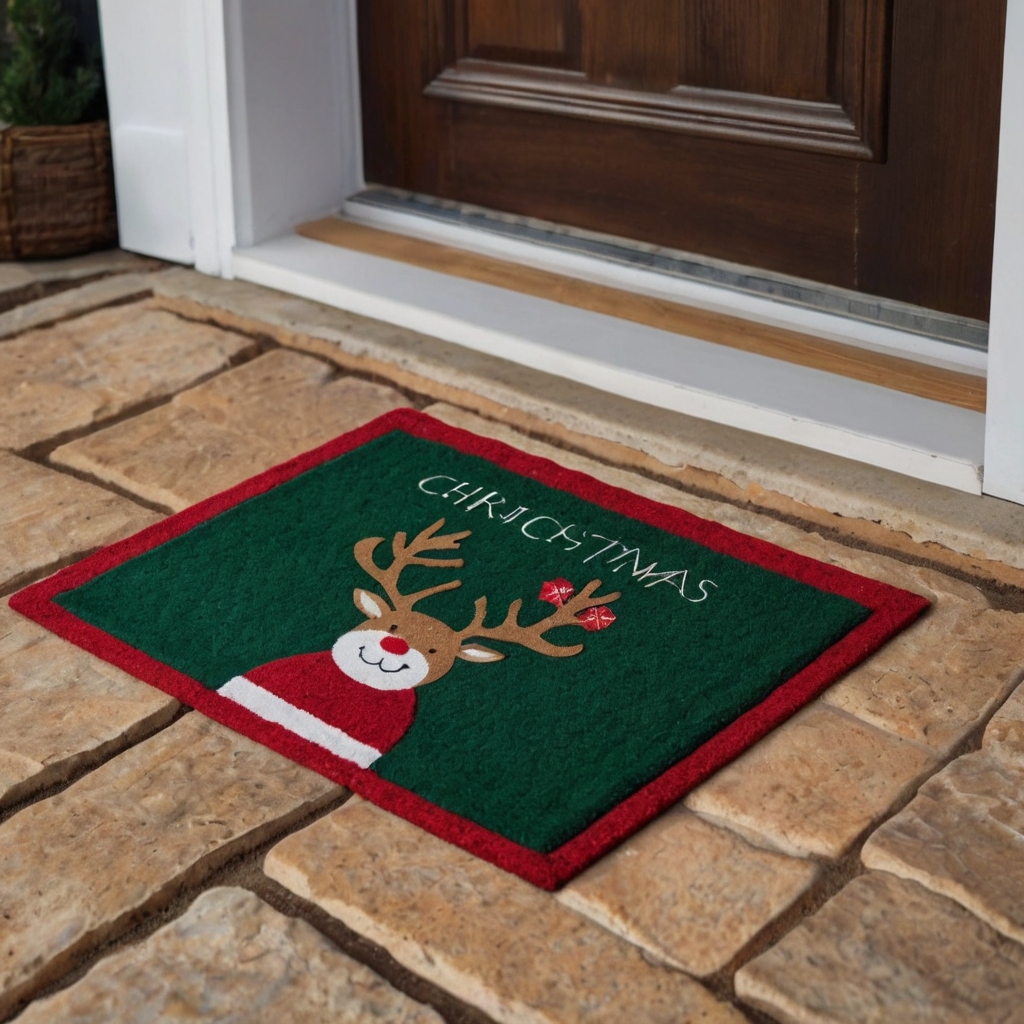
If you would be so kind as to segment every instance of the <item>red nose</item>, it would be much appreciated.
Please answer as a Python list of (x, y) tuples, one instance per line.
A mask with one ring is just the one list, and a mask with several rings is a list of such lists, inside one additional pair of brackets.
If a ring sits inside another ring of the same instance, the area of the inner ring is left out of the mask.
[(380, 642), (380, 646), (385, 652), (395, 655), (404, 655), (410, 650), (409, 645), (400, 637), (388, 635), (383, 638)]

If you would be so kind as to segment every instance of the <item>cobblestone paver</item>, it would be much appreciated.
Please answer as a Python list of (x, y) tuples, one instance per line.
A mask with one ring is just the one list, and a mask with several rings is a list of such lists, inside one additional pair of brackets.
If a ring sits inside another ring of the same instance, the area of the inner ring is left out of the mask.
[(384, 413), (408, 403), (392, 389), (351, 377), (338, 378), (337, 371), (323, 361), (288, 350), (276, 350), (178, 395), (167, 405), (60, 447), (51, 456), (54, 463), (77, 469), (176, 511), (311, 448)]
[(817, 704), (805, 709), (684, 798), (687, 806), (713, 819), (730, 824), (754, 838), (794, 856), (814, 855), (834, 859), (843, 855), (862, 834), (912, 791), (915, 784), (938, 764), (932, 755), (918, 746)]
[(81, 556), (131, 534), (158, 520), (158, 515), (112, 492), (0, 450), (0, 591), (6, 593)]
[[(936, 561), (1005, 585), (998, 599), (1008, 608), (1024, 607), (1016, 585), (1024, 560), (1008, 546), (1012, 523), (969, 555), (975, 540), (940, 554), (876, 523), (869, 529), (800, 505), (819, 485), (760, 504), (829, 529), (829, 538), (742, 505), (758, 495), (685, 463), (698, 443), (660, 431), (649, 447), (623, 432), (583, 439), (551, 424), (591, 422), (544, 390), (506, 415), (499, 404), (531, 371), (503, 371), (476, 354), (454, 356), (432, 339), (237, 282), (217, 282), (117, 255), (66, 269), (0, 271), (0, 593), (4, 594), (161, 517), (153, 508), (179, 509), (398, 406), (443, 394), (467, 406), (430, 405), (438, 417), (794, 550), (926, 595), (934, 605), (920, 620), (804, 710), (555, 895), (545, 893), (359, 799), (330, 810), (339, 788), (191, 711), (180, 717), (177, 702), (0, 607), (0, 1021), (30, 1002), (22, 1020), (439, 1021), (435, 1013), (348, 957), (321, 933), (356, 932), (350, 953), (371, 960), (399, 987), (411, 984), (385, 953), (449, 994), (451, 1021), (596, 1022), (607, 1020), (742, 1022), (748, 1010), (785, 1024), (1024, 1022), (1024, 683), (1024, 614), (995, 608), (977, 586), (926, 566)], [(261, 843), (269, 847), (262, 881), (306, 921), (283, 915), (243, 888), (211, 888), (218, 868)], [(47, 998), (32, 998), (85, 958), (97, 959), (86, 975)], [(168, 905), (169, 924), (133, 944), (134, 923)], [(789, 468), (774, 481), (798, 477), (801, 454), (793, 448)], [(883, 512), (884, 523), (913, 520), (912, 509)], [(562, 431), (574, 451), (535, 439)], [(865, 540), (901, 555), (902, 561), (863, 549)]]
[(146, 303), (104, 309), (0, 343), (0, 447), (20, 450), (113, 417), (134, 406), (163, 398), (229, 365), (232, 359), (257, 348), (253, 340), (209, 326), (190, 323)]
[(648, 951), (653, 957), (697, 976), (711, 975), (725, 967), (765, 927), (789, 909), (818, 879), (821, 871), (815, 863), (752, 846), (731, 830), (714, 826), (678, 805), (560, 890), (557, 899)]
[(688, 1020), (741, 1024), (742, 1016), (682, 974), (650, 965), (635, 948), (560, 905), (546, 893), (362, 800), (350, 800), (343, 807), (279, 844), (267, 856), (265, 870), (273, 878), (387, 949), (397, 960), (505, 1024), (544, 1022), (612, 1022), (630, 1018), (656, 1024)]
[(909, 806), (873, 833), (861, 854), (866, 867), (886, 870), (918, 882), (935, 891), (956, 900), (998, 930), (1020, 942), (1024, 942), (1024, 765), (1003, 762), (980, 751), (957, 759), (923, 786)]
[[(950, 580), (942, 582), (942, 597), (921, 621), (889, 643), (884, 649), (827, 691), (823, 700), (878, 727), (924, 745), (939, 755), (946, 755), (989, 715), (1024, 669), (1024, 616), (989, 608), (982, 594), (971, 585)], [(928, 655), (928, 649), (941, 649), (941, 658)]]
[(139, 275), (159, 269), (166, 265), (157, 260), (116, 249), (109, 249), (67, 259), (0, 263), (0, 310), (22, 309), (47, 296), (54, 300), (58, 294), (71, 290), (78, 292), (89, 283), (115, 280), (130, 275)]
[(49, 327), (67, 319), (73, 319), (93, 310), (149, 297), (150, 276), (136, 273), (127, 273), (104, 278), (65, 292), (12, 308), (0, 314), (0, 340), (4, 340), (34, 328)]
[(1024, 684), (1017, 687), (1008, 699), (991, 719), (986, 729), (983, 740), (983, 749), (988, 753), (1004, 761), (1024, 766)]
[(242, 888), (215, 888), (202, 894), (182, 916), (139, 945), (123, 950), (100, 962), (80, 981), (61, 993), (36, 1002), (18, 1019), (24, 1024), (51, 1024), (58, 1019), (83, 1024), (139, 1021), (231, 1021), (267, 1024), (443, 1024), (434, 1011), (409, 999), (362, 965), (343, 955), (305, 922), (283, 916)]
[(337, 796), (340, 789), (325, 779), (193, 712), (161, 732), (111, 759), (59, 794), (24, 808), (0, 826), (0, 847), (5, 861), (0, 883), (3, 928), (0, 940), (0, 1013), (68, 966), (74, 955), (98, 944), (144, 912), (170, 899), (180, 887), (197, 881), (222, 863)]
[(881, 871), (856, 878), (820, 911), (736, 974), (736, 991), (745, 1000), (786, 1024), (834, 1024), (839, 1021), (878, 1024), (1014, 1024), (1024, 1021), (1024, 950), (952, 901), (913, 883)]
[(177, 701), (51, 633), (14, 612), (3, 602), (0, 607), (0, 808), (16, 802), (60, 780), (81, 767), (99, 762), (168, 723), (179, 708)]

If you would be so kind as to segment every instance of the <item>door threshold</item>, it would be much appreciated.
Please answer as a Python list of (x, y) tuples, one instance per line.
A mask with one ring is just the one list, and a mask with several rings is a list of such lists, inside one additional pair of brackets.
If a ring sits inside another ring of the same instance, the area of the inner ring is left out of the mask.
[(348, 220), (544, 270), (790, 330), (835, 342), (983, 376), (987, 365), (988, 324), (982, 321), (667, 248), (380, 186), (372, 186), (348, 198), (342, 212)]
[(234, 253), (234, 272), (236, 277), (377, 319), (653, 405), (838, 455), (979, 495), (985, 418), (982, 412), (697, 337), (553, 299), (355, 249), (290, 234)]
[(539, 297), (726, 346), (841, 375), (984, 413), (987, 384), (984, 377), (856, 346), (838, 343), (798, 332), (660, 298), (496, 258), (333, 216), (297, 226), (296, 233), (308, 238)]

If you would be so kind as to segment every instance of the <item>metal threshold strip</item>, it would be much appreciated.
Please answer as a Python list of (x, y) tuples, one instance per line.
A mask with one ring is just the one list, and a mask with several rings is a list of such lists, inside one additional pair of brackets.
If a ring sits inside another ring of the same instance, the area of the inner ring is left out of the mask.
[(371, 187), (352, 196), (346, 203), (346, 214), (359, 219), (373, 211), (423, 218), (447, 226), (472, 230), (512, 242), (524, 242), (633, 269), (651, 271), (686, 281), (756, 297), (784, 305), (833, 315), (892, 329), (979, 352), (987, 351), (988, 325), (982, 321), (960, 317), (908, 304), (662, 247), (389, 188)]

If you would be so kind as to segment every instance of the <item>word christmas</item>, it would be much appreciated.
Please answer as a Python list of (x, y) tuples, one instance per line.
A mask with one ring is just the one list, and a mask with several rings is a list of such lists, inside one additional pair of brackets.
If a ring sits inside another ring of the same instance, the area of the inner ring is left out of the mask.
[(601, 559), (599, 564), (614, 565), (613, 573), (625, 568), (646, 588), (667, 584), (689, 603), (702, 603), (710, 596), (708, 588), (717, 588), (718, 584), (707, 578), (688, 585), (689, 569), (658, 570), (657, 561), (641, 567), (643, 559), (639, 547), (629, 547), (622, 541), (591, 532), (574, 523), (564, 525), (552, 516), (533, 513), (532, 509), (520, 505), (509, 512), (507, 500), (496, 491), (482, 494), (484, 487), (472, 488), (471, 482), (459, 482), (457, 478), (445, 475), (433, 475), (419, 481), (418, 489), (427, 494), (436, 495), (457, 505), (467, 502), (463, 509), (466, 513), (485, 508), (489, 519), (497, 519), (506, 524), (515, 524), (527, 539), (550, 543), (565, 542), (563, 550), (585, 554), (582, 561), (586, 563)]
[(441, 568), (461, 568), (463, 559), (427, 557), (424, 552), (456, 549), (471, 531), (438, 534), (446, 521), (442, 518), (409, 541), (404, 531), (394, 534), (391, 565), (381, 569), (373, 555), (385, 538), (368, 536), (354, 545), (354, 558), (384, 594), (356, 588), (352, 599), (367, 621), (340, 636), (330, 650), (289, 656), (257, 667), (221, 686), (219, 695), (365, 769), (399, 741), (412, 724), (416, 709), (415, 688), (446, 676), (457, 659), (479, 664), (503, 660), (505, 654), (472, 641), (486, 638), (524, 647), (547, 657), (569, 658), (583, 652), (583, 644), (553, 644), (543, 634), (559, 626), (578, 626), (589, 632), (608, 628), (617, 618), (607, 605), (620, 598), (619, 592), (596, 596), (601, 580), (590, 580), (578, 594), (570, 582), (562, 578), (544, 583), (538, 598), (555, 606), (553, 612), (528, 627), (518, 622), (522, 599), (512, 601), (501, 624), (486, 626), (487, 596), (475, 599), (473, 620), (461, 630), (413, 608), (422, 598), (461, 587), (461, 579), (450, 580), (413, 593), (403, 593), (398, 582), (404, 569), (413, 565)]

